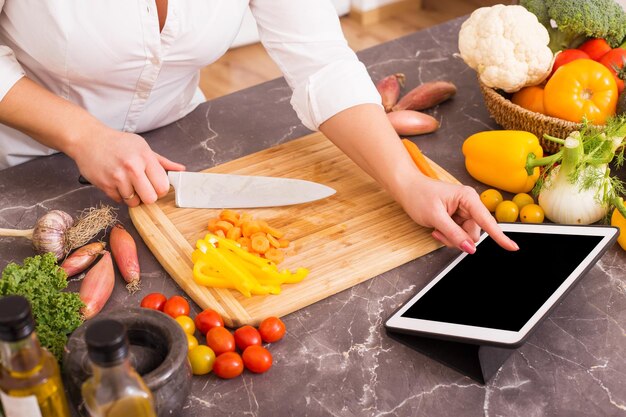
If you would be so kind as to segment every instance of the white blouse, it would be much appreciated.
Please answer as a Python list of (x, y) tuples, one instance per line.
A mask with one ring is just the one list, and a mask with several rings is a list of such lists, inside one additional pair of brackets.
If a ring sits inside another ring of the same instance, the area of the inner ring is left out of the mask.
[[(366, 69), (349, 47), (342, 33), (337, 14), (330, 0), (169, 0), (166, 22), (161, 32), (154, 0), (37, 0), (0, 0), (0, 101), (22, 76), (27, 76), (56, 94), (82, 107), (111, 128), (131, 132), (144, 132), (174, 122), (191, 111), (205, 99), (198, 87), (200, 69), (216, 60), (226, 52), (237, 34), (248, 5), (257, 22), (261, 41), (282, 71), (293, 92), (291, 103), (302, 123), (311, 130), (316, 130), (321, 123), (342, 110), (363, 103), (380, 103), (381, 99)], [(0, 169), (56, 152), (8, 126), (0, 124)]]

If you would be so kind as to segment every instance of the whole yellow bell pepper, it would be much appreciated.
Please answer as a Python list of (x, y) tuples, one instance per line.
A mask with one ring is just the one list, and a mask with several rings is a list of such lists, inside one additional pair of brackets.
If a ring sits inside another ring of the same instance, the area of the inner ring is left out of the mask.
[(540, 174), (539, 166), (547, 165), (558, 158), (557, 154), (543, 159), (543, 150), (537, 137), (528, 131), (505, 130), (481, 131), (472, 135), (465, 140), (462, 147), (462, 151), (465, 157), (465, 165), (468, 172), (473, 178), (483, 183), (496, 188), (513, 193), (529, 192), (534, 186)]
[(626, 208), (622, 198), (618, 198), (613, 201), (615, 207), (612, 214), (610, 224), (620, 229), (617, 241), (622, 249), (626, 250)]

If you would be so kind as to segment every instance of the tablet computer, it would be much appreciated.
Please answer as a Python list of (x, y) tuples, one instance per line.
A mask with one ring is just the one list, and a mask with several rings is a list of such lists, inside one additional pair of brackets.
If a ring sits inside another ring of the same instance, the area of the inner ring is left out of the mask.
[(617, 239), (619, 229), (611, 226), (589, 226), (544, 224), (500, 223), (502, 230), (517, 243), (520, 249), (512, 253), (501, 248), (484, 232), (480, 238), (474, 255), (464, 253), (458, 256), (427, 285), (386, 320), (385, 326), (388, 331), (405, 333), (477, 344), (511, 347), (516, 347), (522, 344), (532, 331), (564, 297), (567, 293)]

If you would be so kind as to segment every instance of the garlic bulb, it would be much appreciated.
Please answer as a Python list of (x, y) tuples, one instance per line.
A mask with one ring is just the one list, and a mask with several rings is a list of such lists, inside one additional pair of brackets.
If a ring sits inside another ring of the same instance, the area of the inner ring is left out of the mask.
[(66, 212), (59, 210), (52, 210), (39, 218), (36, 225), (33, 230), (32, 243), (34, 248), (37, 253), (44, 253), (51, 252), (55, 255), (57, 259), (61, 259), (67, 252), (68, 246), (66, 242), (67, 230), (73, 226), (74, 222), (73, 218)]
[(38, 219), (34, 228), (25, 230), (0, 228), (0, 236), (21, 237), (31, 239), (34, 250), (38, 253), (53, 253), (58, 261), (73, 250), (86, 244), (100, 233), (115, 224), (116, 220), (115, 208), (105, 205), (98, 207), (92, 207), (85, 209), (76, 221), (66, 212), (59, 210), (52, 210)]

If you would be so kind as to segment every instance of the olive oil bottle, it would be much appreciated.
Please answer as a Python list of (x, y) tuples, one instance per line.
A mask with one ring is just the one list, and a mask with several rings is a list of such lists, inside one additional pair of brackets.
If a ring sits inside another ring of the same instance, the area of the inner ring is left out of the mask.
[(54, 356), (45, 349), (41, 347), (35, 332), (35, 324), (28, 299), (20, 296), (8, 296), (0, 298), (0, 400), (6, 417), (70, 417), (70, 412), (63, 386), (57, 361)]
[(151, 393), (140, 376), (132, 367), (129, 360), (129, 344), (124, 325), (118, 321), (107, 319), (101, 319), (90, 324), (85, 333), (85, 339), (92, 367), (93, 375), (82, 385), (82, 394), (86, 409), (91, 417), (156, 417), (153, 398)]

